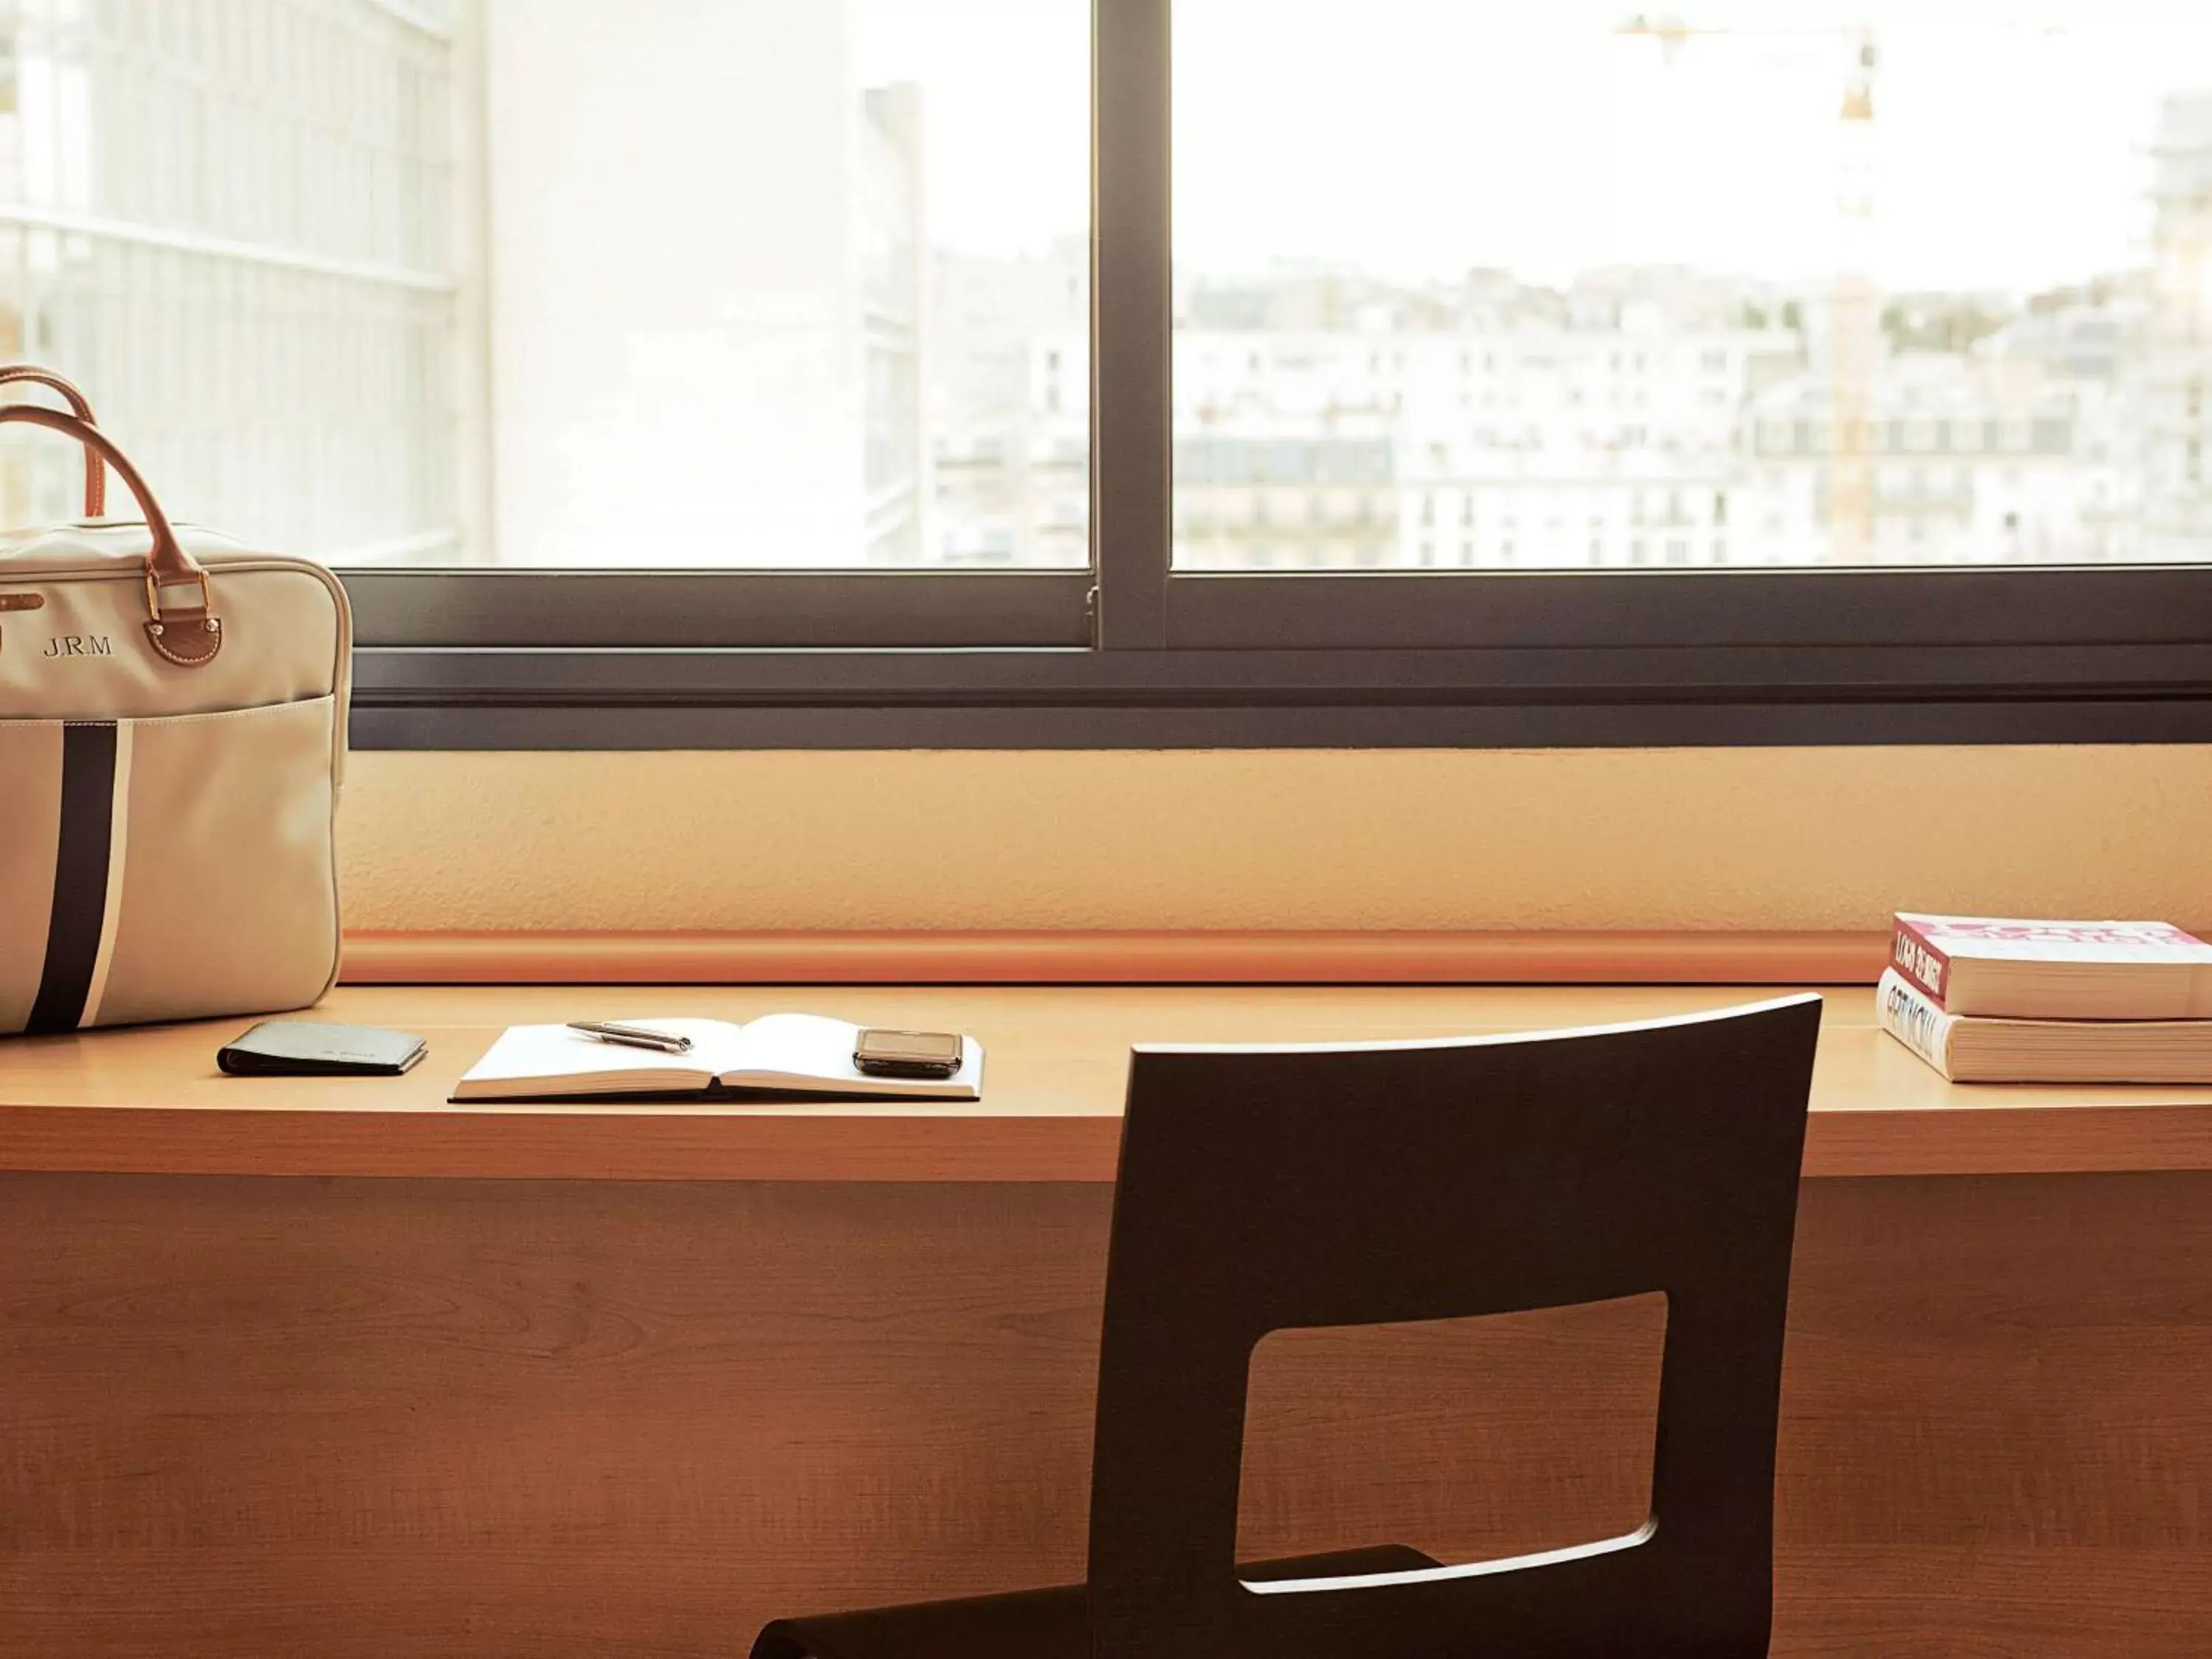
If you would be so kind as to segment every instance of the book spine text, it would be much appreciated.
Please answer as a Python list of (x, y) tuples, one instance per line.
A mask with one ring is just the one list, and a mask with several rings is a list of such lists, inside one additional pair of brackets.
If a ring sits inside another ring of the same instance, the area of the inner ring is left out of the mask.
[(1948, 1055), (1949, 1030), (1954, 1021), (1918, 988), (1894, 969), (1884, 975), (1877, 990), (1878, 1018), (1881, 1027), (1948, 1079), (1950, 1075)]
[(1929, 940), (1917, 925), (1901, 916), (1895, 919), (1891, 963), (1895, 970), (1912, 985), (1940, 1005), (1944, 1000), (1950, 965), (1949, 957)]

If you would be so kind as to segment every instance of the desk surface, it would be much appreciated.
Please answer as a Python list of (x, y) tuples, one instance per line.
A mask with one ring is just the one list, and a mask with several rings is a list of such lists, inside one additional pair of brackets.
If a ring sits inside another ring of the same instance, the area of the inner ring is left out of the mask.
[[(1712, 987), (708, 988), (341, 988), (313, 1017), (419, 1031), (431, 1048), (416, 1072), (398, 1079), (230, 1079), (216, 1071), (213, 1052), (246, 1020), (0, 1042), (0, 1170), (781, 1181), (1111, 1181), (1128, 1048), (1139, 1042), (1329, 1042), (1474, 1035), (1644, 1018), (1766, 999), (1776, 992)], [(451, 1085), (507, 1023), (691, 1013), (738, 1019), (788, 1009), (819, 1010), (870, 1024), (969, 1030), (988, 1047), (987, 1099), (981, 1103), (824, 1103), (696, 1106), (450, 1106)], [(1828, 990), (1805, 1169), (1813, 1176), (2212, 1169), (2212, 1089), (1948, 1085), (1875, 1028), (1871, 990)]]

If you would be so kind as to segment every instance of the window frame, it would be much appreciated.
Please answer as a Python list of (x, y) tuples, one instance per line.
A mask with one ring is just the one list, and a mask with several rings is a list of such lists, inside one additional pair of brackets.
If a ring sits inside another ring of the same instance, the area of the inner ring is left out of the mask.
[(1173, 569), (1170, 0), (1093, 0), (1091, 570), (342, 571), (358, 617), (354, 742), (362, 748), (531, 748), (1411, 746), (2212, 741), (2212, 566), (1216, 573)]

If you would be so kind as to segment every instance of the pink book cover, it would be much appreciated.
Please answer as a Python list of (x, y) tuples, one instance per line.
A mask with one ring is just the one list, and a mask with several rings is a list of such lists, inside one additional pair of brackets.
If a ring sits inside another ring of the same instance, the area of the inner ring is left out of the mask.
[(2212, 945), (2166, 922), (2111, 921), (2080, 921), (1960, 917), (1899, 912), (1896, 915), (1891, 960), (1901, 975), (1939, 1002), (1943, 999), (1954, 956), (2084, 963), (2212, 963)]

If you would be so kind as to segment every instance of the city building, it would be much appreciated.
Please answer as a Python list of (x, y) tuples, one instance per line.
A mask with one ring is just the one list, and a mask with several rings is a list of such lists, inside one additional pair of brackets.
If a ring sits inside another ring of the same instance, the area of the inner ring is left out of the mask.
[(697, 4), (658, 0), (614, 9), (600, 0), (489, 0), (486, 18), (489, 341), (497, 560), (503, 564), (807, 567), (916, 562), (923, 554), (927, 498), (921, 421), (927, 231), (921, 170), (925, 113), (917, 88), (859, 86), (842, 3)]
[[(434, 0), (225, 0), (219, 5), (151, 9), (16, 0), (0, 9), (0, 356), (48, 362), (81, 380), (176, 516), (222, 529), (252, 544), (356, 563), (406, 558), (453, 561), (468, 540), (459, 397), (453, 8)], [(0, 523), (50, 522), (77, 513), (76, 455), (47, 434), (21, 433), (0, 447)]]
[[(2003, 365), (1930, 352), (1889, 356), (1879, 364), (1871, 392), (1868, 442), (1872, 487), (1867, 502), (1869, 560), (1887, 564), (2095, 561), (2117, 556), (2127, 471), (2109, 456), (2100, 465), (2085, 458), (2086, 441), (2111, 410), (2108, 391), (2057, 385), (2034, 372), (2008, 373)], [(1810, 375), (1769, 392), (1748, 410), (1750, 471), (1741, 498), (1742, 562), (1818, 564), (1830, 544), (1838, 471), (1834, 391), (1824, 376)]]
[(2145, 507), (2147, 550), (2154, 557), (2201, 559), (2212, 555), (2212, 91), (2170, 97), (2162, 107), (2155, 155), (2155, 348), (2146, 386)]
[(864, 538), (867, 562), (910, 564), (922, 562), (927, 513), (922, 350), (927, 264), (922, 177), (923, 103), (921, 89), (909, 82), (867, 89), (860, 99), (859, 182), (850, 204), (852, 230), (861, 263), (860, 349), (863, 359)]
[(1398, 562), (1401, 498), (1395, 474), (1395, 446), (1388, 436), (1261, 434), (1249, 431), (1236, 435), (1178, 438), (1176, 444), (1176, 560), (1192, 569), (1373, 567)]
[[(925, 179), (928, 111), (921, 88), (859, 75), (849, 0), (209, 0), (134, 30), (130, 9), (21, 0), (0, 4), (0, 353), (52, 362), (82, 380), (179, 514), (253, 541), (354, 564), (1078, 567), (1091, 552), (1089, 239), (992, 255), (933, 246)], [(1175, 558), (1187, 568), (1512, 568), (2178, 559), (2212, 557), (2212, 91), (2166, 98), (2150, 151), (2150, 261), (2042, 293), (1887, 291), (1830, 280), (1791, 285), (1676, 264), (1602, 266), (1548, 285), (1493, 267), (1416, 282), (1306, 259), (1259, 271), (1175, 273)], [(76, 458), (43, 437), (0, 446), (0, 515), (21, 524), (72, 511)]]
[(1036, 257), (990, 258), (944, 252), (936, 257), (930, 317), (927, 422), (933, 474), (930, 553), (933, 562), (962, 566), (1081, 566), (1089, 559), (1090, 362), (1088, 241), (1068, 238)]
[[(1481, 278), (1458, 295), (1351, 295), (1318, 304), (1313, 283), (1295, 281), (1285, 302), (1249, 287), (1214, 295), (1192, 314), (1248, 326), (1184, 329), (1176, 350), (1177, 560), (1212, 568), (1389, 565), (1413, 568), (1707, 563), (1729, 558), (1729, 492), (1739, 485), (1741, 412), (1758, 392), (1799, 366), (1802, 345), (1796, 334), (1766, 323), (1743, 326), (1741, 303), (1685, 302), (1677, 283), (1613, 271), (1564, 295)], [(1289, 331), (1258, 325), (1286, 311), (1318, 322), (1335, 313), (1347, 326)]]

